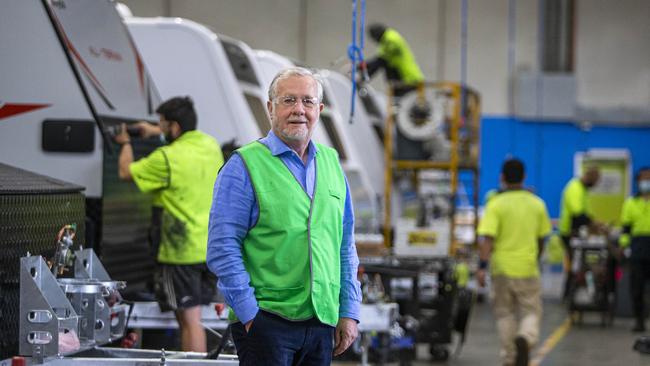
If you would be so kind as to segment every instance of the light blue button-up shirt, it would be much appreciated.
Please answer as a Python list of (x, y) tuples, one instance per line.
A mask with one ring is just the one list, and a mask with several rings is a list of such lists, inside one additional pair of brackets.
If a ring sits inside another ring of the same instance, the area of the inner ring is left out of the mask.
[[(221, 170), (215, 183), (212, 208), (210, 214), (207, 256), (207, 264), (210, 270), (218, 276), (218, 288), (241, 322), (246, 323), (254, 318), (259, 309), (254, 293), (254, 289), (250, 286), (250, 278), (245, 269), (242, 257), (242, 245), (247, 234), (257, 221), (259, 214), (259, 209), (250, 177), (243, 161), (239, 154), (233, 154)], [(359, 320), (361, 297), (360, 285), (356, 277), (359, 262), (354, 241), (354, 217), (349, 187), (346, 178), (346, 195), (343, 219), (343, 234), (340, 257), (341, 265), (341, 283), (339, 316)], [(316, 145), (311, 140), (307, 148), (308, 158), (306, 164), (296, 153), (271, 131), (259, 141), (269, 148), (272, 154), (279, 157), (299, 182), (311, 199), (313, 195), (316, 174), (315, 157), (318, 152)]]

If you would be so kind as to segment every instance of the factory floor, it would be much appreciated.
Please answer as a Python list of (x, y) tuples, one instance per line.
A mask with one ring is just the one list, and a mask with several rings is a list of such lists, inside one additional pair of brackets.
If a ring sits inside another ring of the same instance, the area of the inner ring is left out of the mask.
[[(610, 327), (602, 327), (600, 313), (585, 313), (581, 323), (573, 324), (568, 315), (566, 305), (562, 304), (557, 294), (549, 295), (545, 293), (542, 324), (539, 344), (531, 352), (531, 366), (569, 365), (574, 366), (586, 365), (593, 366), (618, 365), (623, 366), (650, 365), (650, 355), (642, 355), (632, 349), (635, 340), (643, 334), (631, 333), (633, 322), (631, 318), (616, 318)], [(417, 345), (417, 359), (411, 364), (414, 366), (447, 364), (460, 366), (473, 365), (501, 365), (498, 353), (499, 342), (491, 306), (489, 300), (475, 305), (471, 317), (466, 342), (459, 354), (450, 356), (447, 362), (432, 362), (427, 344)], [(358, 365), (360, 362), (336, 362), (332, 365)], [(398, 363), (389, 363), (386, 365), (398, 365)]]

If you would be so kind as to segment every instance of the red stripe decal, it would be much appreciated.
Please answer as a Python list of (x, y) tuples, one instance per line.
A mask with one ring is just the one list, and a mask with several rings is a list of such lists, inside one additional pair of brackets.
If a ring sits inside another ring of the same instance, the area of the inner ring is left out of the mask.
[[(105, 94), (106, 92), (100, 82), (96, 77), (90, 68), (85, 62), (81, 55), (75, 47), (67, 36), (64, 29), (62, 25), (56, 16), (56, 15), (53, 11), (52, 15), (57, 27), (60, 31), (66, 45), (74, 57), (79, 62), (80, 66), (84, 72), (90, 79), (100, 94)], [(105, 99), (109, 99), (104, 95), (103, 95)]]
[(8, 103), (0, 106), (0, 119), (4, 119), (15, 115), (32, 111), (38, 109), (44, 108), (50, 106), (50, 104), (12, 104)]
[(129, 42), (135, 57), (136, 64), (138, 75), (138, 79), (140, 86), (141, 92), (144, 96), (145, 92), (144, 77), (144, 64), (129, 32), (125, 29)]

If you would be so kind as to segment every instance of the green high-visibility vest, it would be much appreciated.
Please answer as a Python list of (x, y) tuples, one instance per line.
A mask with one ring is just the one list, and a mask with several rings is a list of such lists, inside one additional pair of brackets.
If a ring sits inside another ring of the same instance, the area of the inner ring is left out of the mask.
[(312, 200), (279, 157), (274, 156), (266, 146), (259, 142), (254, 142), (237, 150), (243, 159), (251, 179), (259, 206), (259, 219), (244, 239), (242, 250), (243, 260), (260, 309), (276, 314), (291, 320), (305, 320), (315, 316), (323, 323), (335, 326), (338, 321), (340, 285), (340, 252), (343, 228), (342, 224), (346, 192), (345, 180), (335, 150), (318, 144), (318, 151), (315, 158), (316, 178)]
[(644, 198), (638, 196), (628, 198), (624, 203), (621, 215), (621, 226), (630, 226), (630, 230), (629, 234), (625, 233), (620, 236), (619, 243), (624, 247), (628, 247), (631, 242), (631, 237), (650, 237), (650, 201), (644, 199)]

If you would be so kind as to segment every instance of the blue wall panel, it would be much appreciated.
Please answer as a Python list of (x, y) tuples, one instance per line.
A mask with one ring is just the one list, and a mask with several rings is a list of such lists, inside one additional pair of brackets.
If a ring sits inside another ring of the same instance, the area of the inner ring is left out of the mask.
[(630, 151), (634, 171), (642, 166), (650, 166), (650, 127), (615, 127), (598, 125), (585, 132), (573, 123), (522, 121), (511, 117), (484, 116), (481, 124), (480, 193), (481, 201), (487, 191), (498, 186), (501, 165), (504, 159), (511, 156), (519, 158), (526, 164), (527, 172), (526, 185), (533, 188), (545, 201), (552, 217), (557, 217), (559, 213), (559, 204), (561, 192), (565, 184), (573, 175), (573, 160), (576, 152), (597, 148), (624, 148)]

